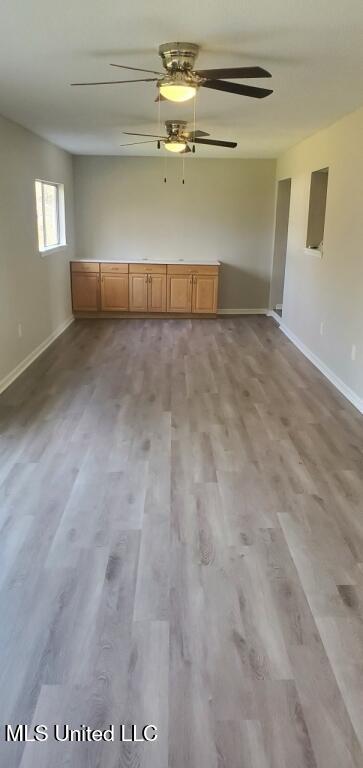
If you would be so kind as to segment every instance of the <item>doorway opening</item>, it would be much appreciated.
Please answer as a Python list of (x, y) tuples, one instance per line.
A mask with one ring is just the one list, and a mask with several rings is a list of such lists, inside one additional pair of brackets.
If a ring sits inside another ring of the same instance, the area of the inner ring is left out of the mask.
[(281, 317), (283, 312), (283, 302), (285, 275), (288, 231), (290, 206), (291, 188), (291, 178), (279, 180), (278, 185), (275, 227), (275, 235), (271, 283), (270, 298), (270, 306), (275, 313)]

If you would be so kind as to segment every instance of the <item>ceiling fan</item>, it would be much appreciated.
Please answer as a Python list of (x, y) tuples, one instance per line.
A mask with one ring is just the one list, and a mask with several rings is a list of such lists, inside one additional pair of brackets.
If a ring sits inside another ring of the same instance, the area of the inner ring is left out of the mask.
[(195, 70), (194, 65), (199, 52), (199, 46), (192, 43), (171, 42), (159, 45), (159, 54), (166, 73), (118, 64), (110, 64), (114, 67), (152, 74), (156, 77), (134, 79), (130, 80), (80, 83), (71, 83), (74, 86), (120, 84), (124, 83), (149, 82), (155, 82), (159, 91), (157, 100), (162, 99), (178, 102), (186, 101), (194, 97), (200, 87), (256, 98), (264, 98), (274, 92), (269, 89), (237, 83), (227, 82), (230, 79), (264, 78), (272, 76), (268, 71), (258, 66)]
[[(159, 150), (162, 142), (167, 150), (175, 153), (184, 154), (195, 150), (195, 144), (199, 144), (232, 148), (237, 148), (237, 142), (223, 141), (204, 138), (211, 135), (201, 130), (194, 130), (190, 131), (186, 130), (187, 122), (179, 120), (166, 120), (165, 125), (167, 136), (126, 132), (122, 132), (126, 135), (142, 137), (151, 137), (144, 141), (140, 141), (123, 144), (120, 146), (130, 146), (148, 143), (156, 143)], [(191, 151), (189, 146), (190, 142), (193, 146)]]

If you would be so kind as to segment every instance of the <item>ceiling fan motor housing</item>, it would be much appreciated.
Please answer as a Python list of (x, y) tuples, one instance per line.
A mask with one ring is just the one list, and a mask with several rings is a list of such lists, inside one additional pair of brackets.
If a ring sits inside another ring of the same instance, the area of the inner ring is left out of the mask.
[(159, 54), (161, 57), (164, 67), (168, 72), (173, 73), (178, 71), (187, 72), (194, 69), (195, 60), (199, 51), (199, 46), (193, 43), (177, 42), (170, 43), (166, 43), (159, 46)]
[(185, 130), (187, 125), (187, 121), (177, 120), (179, 121), (171, 120), (166, 120), (165, 123), (167, 133), (169, 137), (179, 136), (183, 134)]

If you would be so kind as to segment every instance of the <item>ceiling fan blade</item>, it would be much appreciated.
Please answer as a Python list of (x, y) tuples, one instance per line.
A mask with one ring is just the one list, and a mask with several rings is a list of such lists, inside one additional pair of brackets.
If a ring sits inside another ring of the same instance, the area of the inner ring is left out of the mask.
[(147, 79), (124, 80), (120, 81), (110, 81), (94, 82), (72, 83), (71, 82), (71, 86), (91, 86), (97, 85), (120, 84), (126, 83), (147, 82), (152, 82), (157, 81), (158, 78), (149, 78)]
[(122, 131), (123, 135), (135, 136), (146, 137), (151, 137), (157, 139), (166, 139), (169, 137), (165, 137), (161, 135), (147, 134), (130, 132), (126, 132)]
[(156, 140), (150, 139), (152, 140), (148, 140), (139, 142), (133, 142), (119, 145), (122, 147), (137, 145), (141, 144), (150, 143), (157, 143), (157, 140)]
[(155, 103), (163, 101), (166, 101), (166, 99), (160, 92), (160, 90), (159, 89), (157, 97), (154, 100)]
[(194, 131), (184, 131), (183, 134), (186, 138), (202, 137), (209, 136), (210, 134), (201, 130), (198, 130)]
[(222, 141), (218, 140), (198, 138), (192, 138), (188, 140), (194, 143), (213, 146), (218, 146), (230, 148), (234, 148), (237, 147), (237, 142)]
[(223, 80), (208, 80), (202, 84), (202, 87), (208, 88), (250, 97), (261, 99), (266, 97), (272, 93), (272, 90), (241, 84), (227, 82)]
[(186, 147), (182, 152), (179, 153), (182, 154), (190, 153), (191, 151), (190, 147), (187, 144)]
[(127, 69), (130, 70), (154, 74), (163, 75), (161, 72), (152, 70), (145, 69), (131, 66), (117, 64), (111, 63), (110, 66), (114, 67)]
[(271, 77), (271, 73), (264, 69), (258, 66), (252, 66), (250, 67), (226, 68), (202, 70), (198, 70), (196, 73), (202, 77), (217, 79), (224, 78), (231, 79), (235, 78), (238, 79)]

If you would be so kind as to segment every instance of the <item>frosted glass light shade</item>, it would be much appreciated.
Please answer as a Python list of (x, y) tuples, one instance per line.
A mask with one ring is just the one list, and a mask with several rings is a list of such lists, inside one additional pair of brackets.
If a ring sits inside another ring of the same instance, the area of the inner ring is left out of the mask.
[(184, 151), (186, 147), (186, 143), (182, 141), (167, 141), (169, 142), (165, 142), (165, 147), (168, 151), (176, 153), (179, 153)]
[(195, 97), (197, 88), (194, 86), (176, 82), (177, 83), (166, 83), (160, 85), (160, 94), (166, 99), (175, 102), (184, 102), (191, 99)]

